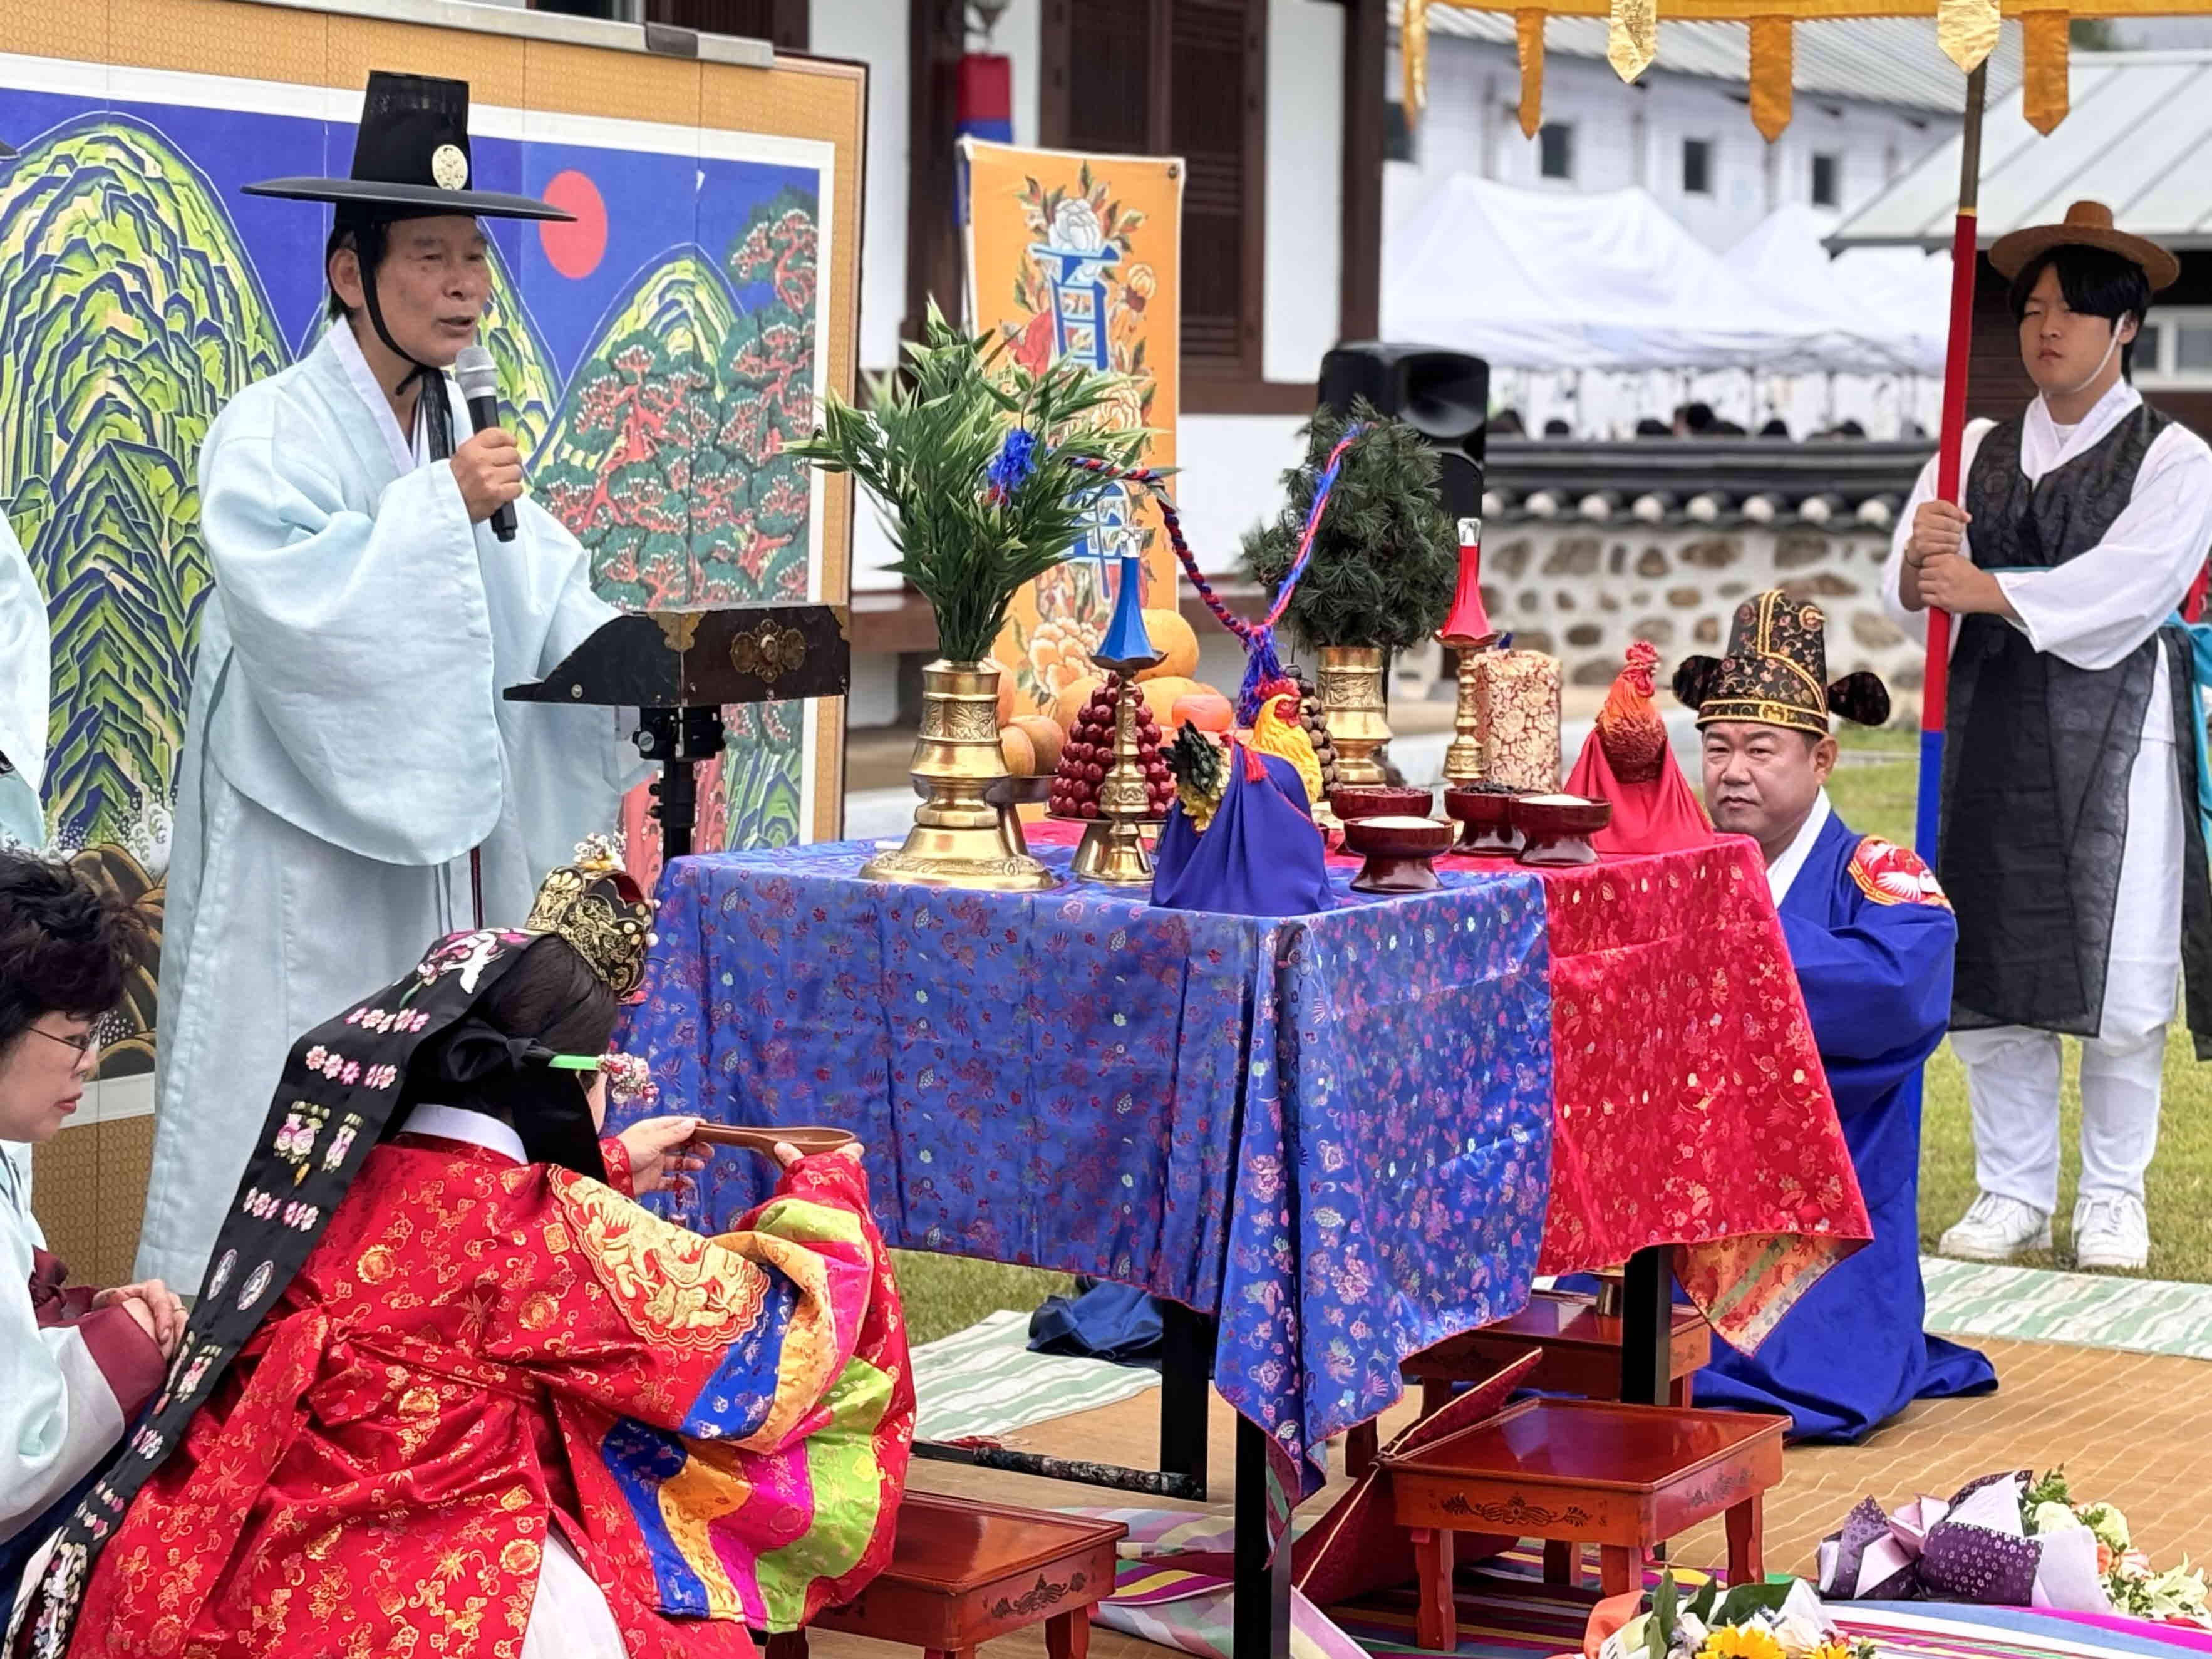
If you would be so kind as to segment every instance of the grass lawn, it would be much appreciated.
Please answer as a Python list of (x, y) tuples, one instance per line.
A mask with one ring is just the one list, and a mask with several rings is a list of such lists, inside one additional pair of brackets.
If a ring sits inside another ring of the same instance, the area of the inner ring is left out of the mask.
[[(2167, 1042), (2160, 1146), (2148, 1177), (2148, 1195), (2154, 1242), (2146, 1277), (2212, 1283), (2212, 1212), (2206, 1200), (2212, 1184), (2212, 1075), (2194, 1062), (2187, 1031), (2177, 1024)], [(1963, 1072), (1946, 1043), (1928, 1066), (1923, 1141), (1921, 1227), (1923, 1247), (1932, 1249), (1938, 1237), (1961, 1215), (1975, 1194), (1972, 1146)], [(1917, 781), (1917, 733), (1882, 732), (1844, 736), (1844, 757), (1830, 785), (1834, 807), (1853, 829), (1911, 845)], [(2078, 1166), (2078, 1046), (2069, 1042), (2063, 1097), (2061, 1203), (2055, 1222), (2056, 1252), (2023, 1261), (2027, 1266), (2069, 1267), (2070, 1216)]]
[[(2148, 1277), (2212, 1283), (2212, 1073), (2193, 1063), (2187, 1033), (2177, 1025), (2168, 1044), (2162, 1141), (2148, 1182), (2154, 1242)], [(963, 1328), (999, 1308), (1033, 1309), (1046, 1295), (1070, 1287), (1066, 1276), (941, 1256), (901, 1253), (897, 1267), (915, 1342), (923, 1342)], [(1927, 1078), (1921, 1209), (1922, 1244), (1931, 1249), (1940, 1234), (1960, 1216), (1974, 1195), (1973, 1158), (1963, 1073), (1947, 1045), (1930, 1062)], [(1911, 845), (1917, 769), (1917, 732), (1852, 732), (1842, 738), (1845, 753), (1830, 788), (1835, 808), (1852, 828)], [(2062, 1195), (2054, 1254), (2028, 1260), (2028, 1266), (2066, 1267), (2074, 1182), (2077, 1175), (2078, 1093), (2074, 1079), (2075, 1046), (2070, 1043), (2063, 1099)]]

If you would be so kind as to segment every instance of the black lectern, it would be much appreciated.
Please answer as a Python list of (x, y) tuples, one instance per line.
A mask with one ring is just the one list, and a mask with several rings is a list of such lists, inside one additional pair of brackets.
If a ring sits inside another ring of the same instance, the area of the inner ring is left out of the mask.
[(849, 687), (850, 659), (847, 610), (831, 605), (780, 605), (765, 607), (627, 614), (609, 620), (540, 682), (509, 687), (502, 694), (508, 701), (639, 708), (641, 725), (634, 739), (645, 759), (662, 763), (662, 778), (653, 786), (665, 861), (690, 854), (697, 812), (694, 763), (718, 757), (726, 746), (722, 710), (726, 705), (842, 696)]

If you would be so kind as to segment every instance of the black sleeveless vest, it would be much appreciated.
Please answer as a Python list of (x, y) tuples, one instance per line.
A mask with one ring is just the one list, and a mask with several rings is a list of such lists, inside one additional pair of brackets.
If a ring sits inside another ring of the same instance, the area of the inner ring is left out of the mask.
[[(2100, 1029), (2128, 809), (2128, 789), (2160, 651), (2167, 653), (2184, 802), (2188, 804), (2184, 945), (2193, 1030), (2211, 1033), (2211, 1000), (2212, 889), (2195, 811), (2195, 754), (2187, 722), (2197, 719), (2179, 630), (2166, 627), (2110, 669), (2082, 670), (2035, 649), (2020, 629), (1999, 616), (1959, 617), (1951, 666), (1938, 873), (1959, 916), (1952, 1028), (1964, 1030), (2014, 1024), (2090, 1037)], [(2054, 568), (2098, 546), (2130, 501), (2144, 459), (2168, 418), (2142, 404), (2095, 445), (2030, 483), (2020, 467), (2022, 420), (2001, 422), (1980, 443), (1964, 490), (1972, 557), (1983, 568)]]

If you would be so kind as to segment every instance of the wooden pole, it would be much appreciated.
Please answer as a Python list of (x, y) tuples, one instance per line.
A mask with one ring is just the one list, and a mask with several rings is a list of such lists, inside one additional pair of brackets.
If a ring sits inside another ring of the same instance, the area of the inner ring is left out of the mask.
[[(1978, 65), (1969, 76), (1963, 119), (1960, 201), (1954, 228), (1950, 316), (1939, 447), (1936, 495), (1954, 504), (1960, 500), (1961, 457), (1973, 323), (1975, 283), (1978, 262), (1978, 210), (1979, 164), (1985, 89), (1985, 65)], [(1937, 865), (1952, 617), (1932, 606), (1928, 610), (1916, 840), (1917, 853), (1932, 868)]]

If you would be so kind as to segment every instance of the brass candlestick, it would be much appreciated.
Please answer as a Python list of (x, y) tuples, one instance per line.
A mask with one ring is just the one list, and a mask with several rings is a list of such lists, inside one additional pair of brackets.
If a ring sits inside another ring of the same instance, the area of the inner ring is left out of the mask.
[(1477, 667), (1478, 652), (1495, 642), (1498, 635), (1488, 619), (1480, 586), (1480, 522), (1479, 516), (1459, 520), (1460, 564), (1457, 586), (1453, 607), (1436, 637), (1456, 655), (1456, 696), (1453, 737), (1443, 764), (1443, 775), (1451, 784), (1464, 787), (1481, 780), (1486, 763), (1481, 735)]
[(1088, 822), (1070, 866), (1077, 878), (1116, 886), (1149, 886), (1154, 876), (1151, 856), (1143, 842), (1141, 826), (1152, 821), (1151, 798), (1141, 760), (1137, 709), (1143, 693), (1133, 675), (1162, 661), (1164, 653), (1156, 652), (1142, 658), (1092, 659), (1098, 667), (1120, 676), (1116, 701), (1113, 761), (1098, 788), (1098, 817)]
[(1484, 758), (1477, 709), (1477, 657), (1474, 649), (1458, 650), (1456, 671), (1456, 699), (1454, 720), (1454, 737), (1447, 750), (1442, 769), (1447, 781), (1455, 786), (1466, 787), (1480, 781), (1483, 775)]

